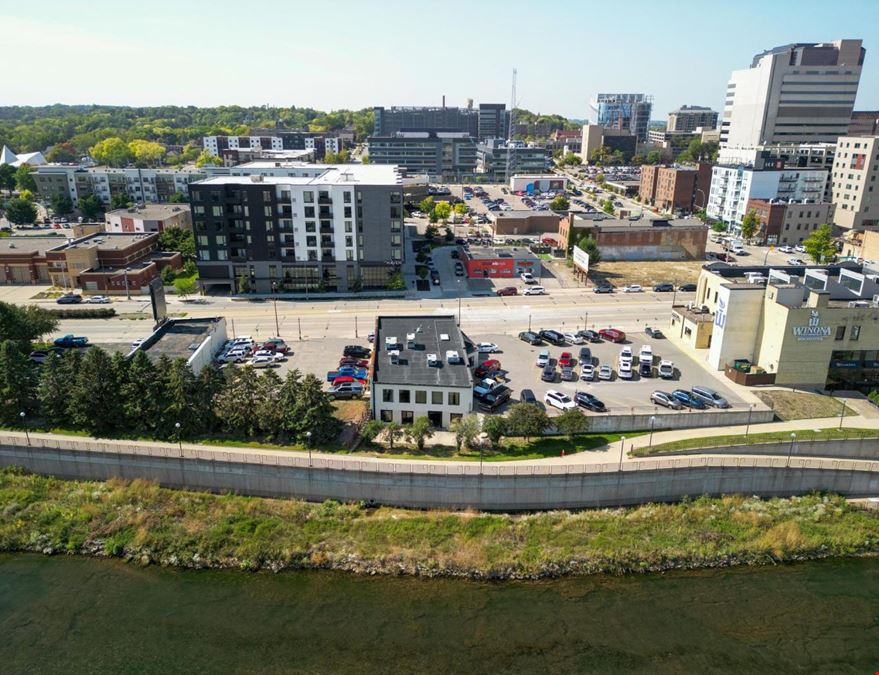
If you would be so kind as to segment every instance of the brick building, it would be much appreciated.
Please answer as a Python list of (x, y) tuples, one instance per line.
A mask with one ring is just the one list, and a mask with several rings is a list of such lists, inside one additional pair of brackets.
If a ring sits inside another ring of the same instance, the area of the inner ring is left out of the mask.
[(706, 207), (711, 180), (711, 165), (700, 163), (695, 167), (674, 167), (647, 165), (641, 166), (641, 177), (639, 195), (644, 202), (665, 211), (683, 211), (689, 213)]
[(478, 279), (489, 278), (512, 278), (517, 277), (524, 272), (531, 272), (535, 278), (539, 279), (542, 271), (542, 265), (539, 257), (526, 248), (503, 248), (475, 247), (468, 250), (460, 250), (460, 259), (464, 266), (468, 278)]
[(106, 213), (105, 218), (107, 232), (161, 232), (166, 229), (174, 227), (192, 231), (192, 222), (190, 206), (186, 204), (148, 204), (135, 207), (114, 210)]
[(525, 210), (497, 211), (488, 215), (494, 235), (531, 235), (554, 234), (558, 232), (560, 222), (562, 217), (554, 213), (538, 212), (529, 209)]
[(747, 212), (753, 211), (759, 219), (758, 229), (752, 240), (765, 245), (795, 245), (800, 243), (824, 223), (833, 223), (834, 205), (830, 203), (798, 202), (789, 202), (785, 200), (749, 199), (747, 206)]
[(697, 219), (623, 220), (612, 218), (603, 218), (598, 214), (572, 214), (561, 221), (559, 230), (560, 246), (567, 249), (585, 235), (595, 239), (603, 261), (625, 260), (629, 261), (704, 259), (709, 228)]

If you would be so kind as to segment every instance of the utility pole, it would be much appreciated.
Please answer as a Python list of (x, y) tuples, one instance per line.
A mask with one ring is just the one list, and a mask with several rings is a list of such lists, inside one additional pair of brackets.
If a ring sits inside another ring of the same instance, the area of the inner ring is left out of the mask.
[(512, 76), (511, 105), (509, 120), (509, 126), (507, 135), (506, 152), (505, 183), (509, 186), (512, 173), (512, 148), (511, 146), (513, 138), (514, 118), (514, 112), (516, 105), (516, 90), (517, 70), (513, 67)]

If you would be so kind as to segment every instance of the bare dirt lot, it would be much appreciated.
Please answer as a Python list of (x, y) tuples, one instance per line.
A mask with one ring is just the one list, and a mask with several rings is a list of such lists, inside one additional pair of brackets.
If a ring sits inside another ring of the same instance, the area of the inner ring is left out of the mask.
[(639, 284), (645, 287), (650, 287), (659, 283), (673, 283), (677, 286), (683, 283), (696, 283), (705, 260), (694, 260), (692, 261), (671, 261), (601, 262), (591, 269), (589, 275), (590, 281), (594, 283), (610, 282), (617, 287), (629, 284)]

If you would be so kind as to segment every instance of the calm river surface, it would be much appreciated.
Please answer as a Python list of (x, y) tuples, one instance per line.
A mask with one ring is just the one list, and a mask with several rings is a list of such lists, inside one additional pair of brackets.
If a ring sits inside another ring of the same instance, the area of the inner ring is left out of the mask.
[(331, 573), (252, 574), (232, 572), (183, 572), (154, 568), (143, 569), (113, 561), (27, 555), (0, 555), (0, 673), (67, 673), (288, 672), (359, 673), (382, 672), (478, 672), (573, 673), (579, 672), (874, 673), (879, 669), (879, 560), (812, 563), (778, 568), (743, 569), (622, 578), (592, 577), (533, 583), (490, 583), (402, 578), (367, 578)]

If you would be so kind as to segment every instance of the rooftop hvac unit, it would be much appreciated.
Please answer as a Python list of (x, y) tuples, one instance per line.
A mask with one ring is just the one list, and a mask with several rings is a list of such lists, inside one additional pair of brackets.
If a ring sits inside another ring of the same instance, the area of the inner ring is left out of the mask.
[(461, 357), (457, 351), (453, 350), (448, 350), (450, 351), (446, 351), (446, 359), (449, 364), (456, 364), (464, 362)]
[(436, 354), (430, 352), (427, 356), (427, 365), (430, 367), (437, 367), (440, 363)]
[[(862, 300), (857, 300), (855, 301), (851, 301), (848, 303), (848, 307), (853, 308), (870, 308), (870, 303), (866, 301)], [(875, 295), (874, 300), (875, 302)]]
[(416, 345), (415, 341), (416, 335), (415, 333), (407, 333), (406, 340), (407, 338), (407, 349), (414, 349)]
[(386, 349), (391, 350), (395, 349), (398, 343), (396, 337), (391, 336), (385, 338), (385, 343)]
[[(443, 333), (441, 334), (440, 335), (440, 341), (448, 341), (451, 339), (450, 338), (449, 334)], [(451, 353), (455, 353), (457, 352), (453, 352)]]
[(399, 360), (400, 352), (397, 350), (393, 350), (389, 351), (389, 356), (391, 364), (399, 364)]

